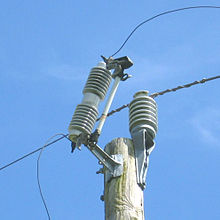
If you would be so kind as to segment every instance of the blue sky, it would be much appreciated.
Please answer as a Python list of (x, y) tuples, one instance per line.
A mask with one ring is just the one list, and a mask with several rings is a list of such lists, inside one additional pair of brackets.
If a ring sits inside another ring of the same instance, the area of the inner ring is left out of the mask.
[[(56, 133), (68, 133), (67, 129), (76, 105), (80, 103), (82, 98), (82, 91), (90, 69), (100, 61), (100, 55), (109, 56), (114, 53), (133, 28), (145, 19), (163, 11), (182, 7), (198, 5), (220, 5), (219, 1), (165, 1), (161, 0), (135, 1), (74, 1), (64, 0), (42, 1), (13, 0), (0, 3), (0, 112), (1, 116), (0, 131), (1, 135), (0, 146), (0, 167), (43, 145), (48, 138)], [(220, 202), (220, 161), (220, 122), (219, 79), (208, 83), (155, 98), (158, 108), (159, 129), (156, 139), (156, 147), (150, 157), (150, 165), (147, 178), (147, 188), (144, 193), (146, 219), (153, 220), (186, 220), (207, 219), (218, 220), (220, 216), (219, 206)], [(134, 77), (121, 83), (111, 108), (113, 109), (130, 102), (134, 93), (143, 89), (155, 92), (207, 77), (219, 75), (220, 33), (220, 9), (201, 9), (177, 13), (159, 18), (141, 27), (117, 56), (129, 56), (134, 62), (134, 66), (126, 71)], [(67, 140), (63, 140), (44, 150), (41, 160), (41, 184), (52, 220), (63, 220), (104, 219), (104, 205), (99, 198), (103, 192), (103, 176), (94, 174), (100, 168), (95, 157), (85, 148), (70, 155), (70, 145)], [(0, 215), (3, 220), (21, 219), (38, 220), (47, 218), (38, 190), (36, 176), (36, 162), (38, 154), (36, 154), (0, 172)], [(103, 147), (115, 137), (130, 137), (128, 126), (128, 108), (108, 118), (98, 144)]]

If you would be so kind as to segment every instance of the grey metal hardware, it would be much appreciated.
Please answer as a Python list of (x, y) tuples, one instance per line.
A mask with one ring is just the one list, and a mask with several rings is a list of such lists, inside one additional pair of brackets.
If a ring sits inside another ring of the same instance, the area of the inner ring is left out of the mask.
[(149, 162), (149, 156), (155, 146), (154, 141), (153, 143), (152, 138), (148, 133), (145, 128), (144, 128), (137, 131), (133, 131), (131, 134), (133, 141), (135, 149), (135, 156), (136, 170), (137, 182), (140, 187), (144, 190), (146, 186), (146, 178)]
[(117, 162), (118, 163), (114, 165), (113, 172), (109, 169), (106, 170), (105, 175), (105, 182), (106, 182), (110, 181), (113, 177), (117, 177), (122, 175), (123, 173), (123, 156), (121, 154), (117, 154), (115, 155), (111, 155), (111, 156), (115, 162), (116, 160)]
[[(77, 147), (82, 145), (83, 144), (89, 149), (94, 156), (98, 159), (100, 164), (107, 168), (109, 175), (109, 177), (116, 177), (122, 175), (123, 171), (123, 159), (122, 155), (119, 154), (115, 155), (110, 155), (107, 153), (100, 147), (95, 142), (91, 142), (90, 135), (83, 133), (78, 137), (76, 145)], [(101, 170), (96, 173), (100, 173), (103, 171)]]
[(123, 159), (122, 155), (119, 154), (115, 155), (111, 155), (111, 156), (107, 153), (101, 148), (96, 144), (91, 144), (88, 146), (86, 146), (100, 162), (100, 164), (104, 165), (108, 170), (108, 174), (110, 177), (114, 177), (121, 176), (123, 172)]
[(99, 122), (99, 124), (96, 130), (99, 135), (101, 134), (101, 131), (105, 122), (107, 115), (111, 105), (116, 92), (120, 82), (121, 78), (118, 76), (116, 76), (113, 86), (107, 101), (103, 112)]
[(146, 179), (147, 171), (149, 163), (149, 156), (155, 146), (153, 139), (155, 138), (158, 127), (157, 116), (157, 108), (156, 103), (153, 98), (149, 97), (147, 91), (140, 91), (135, 94), (133, 99), (129, 106), (129, 126), (134, 145), (136, 168), (137, 184), (144, 190), (146, 186)]
[(103, 167), (99, 169), (96, 173), (97, 174), (104, 174), (104, 168)]
[(107, 69), (114, 69), (118, 66), (120, 65), (122, 69), (126, 69), (130, 68), (133, 64), (133, 63), (130, 58), (126, 56), (114, 59), (113, 57), (106, 58), (103, 56), (101, 56), (104, 61), (107, 65)]

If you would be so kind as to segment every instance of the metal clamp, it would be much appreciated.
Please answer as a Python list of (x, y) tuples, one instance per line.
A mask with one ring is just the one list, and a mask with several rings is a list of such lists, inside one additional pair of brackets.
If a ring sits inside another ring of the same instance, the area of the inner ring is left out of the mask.
[(122, 155), (119, 154), (115, 155), (111, 155), (111, 156), (107, 153), (94, 142), (91, 140), (90, 135), (83, 133), (82, 133), (77, 140), (76, 147), (80, 146), (83, 144), (89, 149), (94, 156), (98, 159), (100, 164), (101, 164), (108, 169), (108, 176), (111, 177), (117, 177), (122, 175), (123, 171), (123, 159)]
[(120, 77), (121, 81), (124, 81), (131, 77), (132, 76), (125, 73), (124, 74), (124, 70), (130, 68), (133, 64), (133, 63), (130, 58), (126, 56), (115, 59), (112, 57), (106, 58), (103, 56), (101, 56), (105, 63), (106, 63), (106, 67), (109, 71), (110, 70), (114, 69), (114, 73), (112, 74), (112, 78)]
[(101, 148), (96, 144), (91, 144), (88, 146), (86, 146), (100, 162), (100, 164), (104, 165), (108, 170), (108, 176), (111, 177), (117, 177), (122, 175), (123, 171), (123, 156), (120, 154), (115, 155), (111, 155), (111, 156), (107, 153)]
[(153, 150), (155, 146), (154, 142), (149, 134), (146, 129), (142, 129), (140, 130), (131, 132), (131, 135), (133, 140), (135, 157), (136, 168), (136, 172), (137, 182), (140, 187), (144, 190), (146, 186), (146, 179), (147, 171), (149, 163), (149, 156), (150, 154)]
[(148, 91), (138, 91), (134, 96), (134, 98), (129, 105), (129, 130), (130, 130), (134, 145), (136, 168), (137, 183), (143, 190), (146, 186), (146, 176), (149, 163), (149, 156), (153, 149), (155, 145), (153, 140), (156, 135), (158, 127), (157, 114), (157, 107), (156, 103), (153, 98), (148, 96)]

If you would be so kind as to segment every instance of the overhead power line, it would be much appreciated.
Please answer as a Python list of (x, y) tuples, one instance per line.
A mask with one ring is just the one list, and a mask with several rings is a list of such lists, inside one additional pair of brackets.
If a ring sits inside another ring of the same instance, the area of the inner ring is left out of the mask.
[[(39, 155), (37, 161), (37, 181), (40, 194), (41, 198), (43, 203), (49, 220), (51, 219), (48, 208), (47, 207), (46, 201), (45, 201), (41, 187), (40, 180), (40, 160), (43, 150), (49, 145), (47, 144), (51, 145), (51, 144), (56, 142), (62, 139), (63, 138), (67, 138), (68, 140), (67, 135), (60, 133), (54, 135), (48, 139), (43, 147), (41, 147)], [(55, 140), (55, 141), (48, 143), (51, 139), (52, 140), (54, 137), (62, 135), (61, 136), (63, 137), (60, 138)]]
[(150, 95), (153, 98), (157, 97), (157, 96), (172, 92), (176, 92), (178, 90), (191, 87), (192, 86), (199, 84), (202, 84), (208, 81), (214, 80), (220, 78), (220, 75), (217, 76), (213, 77), (211, 77), (206, 79), (206, 78), (201, 79), (203, 80), (198, 81), (194, 81), (194, 82), (179, 86), (171, 89), (167, 89), (163, 91), (154, 93)]
[[(190, 87), (198, 84), (202, 84), (209, 81), (213, 80), (218, 79), (220, 78), (220, 75), (216, 75), (218, 76), (208, 78), (204, 78), (201, 80), (179, 86), (176, 87), (171, 89), (167, 89), (162, 91), (151, 94), (151, 95), (149, 96), (154, 98), (158, 96), (163, 95), (167, 93), (174, 92), (181, 89), (186, 88), (190, 88)], [(44, 147), (41, 147), (23, 156), (8, 164), (0, 168), (0, 171), (12, 165), (29, 156), (41, 150)], [(108, 113), (107, 117), (112, 115), (117, 112), (119, 112), (123, 109), (129, 107), (129, 103), (127, 104), (125, 104), (118, 108)], [(69, 135), (67, 134), (63, 134), (63, 136), (45, 145), (44, 148), (45, 148), (59, 141), (64, 138), (65, 138), (71, 141), (67, 136)], [(99, 118), (96, 120), (98, 121), (101, 119)]]
[[(166, 93), (175, 92), (178, 90), (186, 88), (190, 88), (190, 87), (198, 84), (202, 84), (209, 81), (213, 80), (218, 79), (220, 78), (220, 75), (214, 77), (212, 77), (205, 79), (207, 78), (203, 78), (202, 80), (191, 82), (193, 83), (190, 83), (179, 86), (176, 87), (171, 89), (167, 89), (162, 91), (151, 94), (150, 97), (154, 98), (158, 96), (166, 94)], [(129, 107), (129, 103), (127, 104), (125, 104), (118, 108), (108, 113), (107, 117), (114, 114), (114, 113), (119, 112), (123, 109)], [(98, 121), (100, 118), (97, 119), (97, 120)]]
[(138, 28), (139, 28), (146, 23), (150, 22), (150, 21), (155, 19), (161, 16), (169, 14), (174, 13), (181, 11), (196, 9), (220, 9), (220, 6), (213, 6), (208, 5), (204, 6), (195, 6), (180, 8), (172, 10), (169, 10), (156, 15), (145, 20), (136, 26), (128, 36), (124, 42), (122, 44), (118, 50), (112, 55), (110, 56), (112, 57), (114, 56), (121, 51), (121, 50), (125, 45), (127, 42)]
[[(207, 8), (214, 9), (220, 9), (220, 6), (212, 6), (206, 5), (208, 6), (195, 6), (182, 8), (166, 11), (156, 15), (150, 18), (145, 20), (136, 26), (129, 35), (118, 50), (112, 55), (112, 57), (119, 53), (120, 51), (125, 45), (130, 38), (139, 27), (148, 22), (161, 16), (168, 14), (186, 10)], [(163, 91), (152, 94), (151, 97), (157, 97), (158, 95), (162, 95), (166, 93), (173, 92), (180, 89), (185, 88), (187, 88), (193, 85), (195, 85), (199, 83), (203, 83), (207, 81), (219, 78), (219, 76), (218, 76), (207, 79), (204, 79), (200, 81), (196, 81), (192, 83), (177, 87), (172, 89), (168, 89)], [(0, 168), (0, 171), (10, 166), (39, 151), (43, 148), (41, 147), (25, 155), (6, 165)], [(108, 113), (108, 116), (120, 111), (125, 108), (129, 106), (129, 104), (126, 104)], [(44, 146), (45, 147), (47, 147), (64, 138), (67, 138), (68, 134), (67, 134), (62, 137), (59, 138)], [(96, 120), (98, 121), (101, 119), (99, 118)]]
[[(25, 155), (10, 163), (0, 168), (0, 171), (12, 165), (37, 152), (40, 151), (40, 153), (37, 160), (37, 181), (40, 194), (41, 198), (43, 203), (49, 220), (51, 219), (46, 203), (46, 202), (43, 195), (40, 182), (40, 160), (43, 150), (47, 147), (59, 141), (64, 138), (68, 139), (69, 141), (68, 134), (64, 134), (60, 133), (59, 134), (55, 134), (55, 135), (48, 139), (44, 146), (37, 149)], [(58, 135), (63, 137), (58, 138), (55, 140), (50, 142), (54, 137), (58, 136)]]
[(69, 135), (67, 134), (63, 134), (63, 136), (59, 138), (55, 139), (57, 140), (52, 141), (49, 143), (45, 145), (44, 146), (37, 149), (19, 158), (4, 166), (0, 168), (0, 171), (18, 162), (31, 155), (41, 150), (43, 149), (41, 148), (45, 148), (59, 141), (64, 138), (68, 139), (69, 140), (67, 136)]

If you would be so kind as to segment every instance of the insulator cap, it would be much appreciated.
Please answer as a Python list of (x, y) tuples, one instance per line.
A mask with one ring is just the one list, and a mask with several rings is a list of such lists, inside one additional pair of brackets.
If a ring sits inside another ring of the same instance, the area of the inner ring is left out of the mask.
[(99, 63), (99, 66), (92, 68), (92, 69), (88, 78), (85, 86), (83, 92), (83, 94), (88, 93), (93, 93), (99, 96), (102, 101), (105, 97), (110, 84), (112, 79), (111, 72), (104, 67), (102, 67)]
[(154, 138), (157, 132), (158, 127), (157, 116), (157, 107), (156, 103), (153, 98), (149, 97), (148, 95), (148, 91), (139, 91), (134, 95), (134, 99), (131, 102), (129, 106), (129, 126), (130, 132), (137, 129), (141, 129), (145, 128), (154, 140)]

